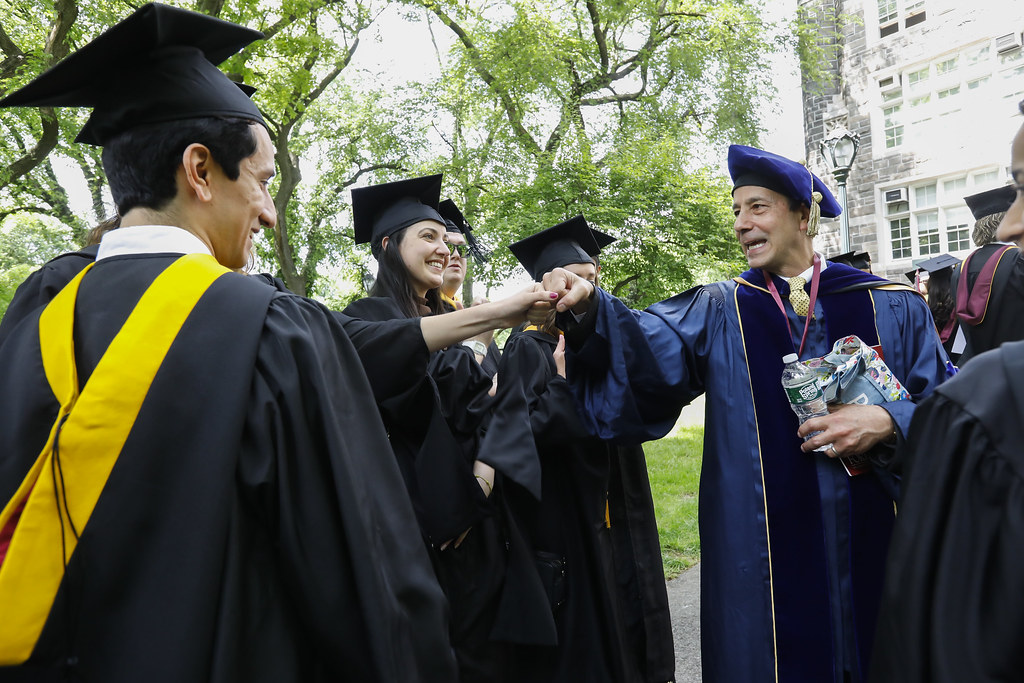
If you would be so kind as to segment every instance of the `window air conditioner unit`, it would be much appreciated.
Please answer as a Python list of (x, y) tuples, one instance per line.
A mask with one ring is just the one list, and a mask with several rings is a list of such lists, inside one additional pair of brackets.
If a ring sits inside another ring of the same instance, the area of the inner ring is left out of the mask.
[(879, 79), (878, 84), (880, 92), (885, 93), (891, 92), (901, 88), (901, 78), (899, 74), (894, 75)]
[(908, 201), (908, 193), (907, 188), (898, 188), (884, 191), (884, 197), (885, 203), (889, 204)]
[(1022, 36), (1020, 32), (1014, 32), (997, 37), (995, 43), (997, 53), (1004, 53), (1022, 47)]

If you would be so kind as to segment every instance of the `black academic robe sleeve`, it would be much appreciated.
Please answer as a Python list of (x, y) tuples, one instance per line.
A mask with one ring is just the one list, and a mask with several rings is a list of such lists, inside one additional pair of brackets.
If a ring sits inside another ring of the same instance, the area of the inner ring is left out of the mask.
[(917, 408), (907, 441), (904, 492), (890, 548), (885, 589), (874, 651), (871, 680), (886, 683), (1019, 680), (1024, 667), (1021, 636), (1024, 632), (1024, 503), (1024, 403), (1019, 385), (1024, 373), (1024, 344), (1015, 343), (979, 356)]
[(541, 468), (538, 443), (549, 438), (563, 442), (586, 435), (574, 411), (574, 406), (563, 378), (557, 377), (553, 359), (550, 354), (555, 345), (543, 339), (548, 336), (537, 332), (522, 332), (509, 338), (499, 364), (497, 389), (495, 394), (493, 415), (481, 446), (479, 459), (493, 466), (539, 499), (541, 495)]
[(340, 313), (335, 313), (355, 347), (374, 393), (375, 400), (381, 404), (406, 392), (426, 371), (430, 355), (426, 346), (418, 319), (401, 319), (378, 321), (362, 320)]
[(487, 352), (481, 364), (481, 366), (487, 376), (493, 378), (497, 371), (501, 355), (501, 351), (495, 342), (491, 341), (487, 348)]
[(433, 353), (428, 365), (428, 371), (438, 388), (441, 410), (456, 433), (465, 436), (473, 435), (483, 427), (493, 408), (493, 400), (489, 393), (493, 381), (477, 361), (472, 350), (460, 343)]
[(590, 436), (577, 416), (570, 388), (565, 378), (559, 375), (552, 355), (557, 341), (549, 335), (530, 331), (510, 340), (501, 364), (502, 374), (498, 381), (503, 391), (521, 392), (528, 406), (532, 432), (538, 440), (553, 444), (571, 441)]
[[(424, 534), (431, 543), (441, 544), (457, 536), (476, 523), (480, 517), (485, 498), (472, 472), (472, 453), (468, 453), (447, 422), (441, 408), (438, 390), (429, 374), (418, 364), (413, 368), (397, 358), (390, 369), (385, 367), (392, 354), (392, 348), (377, 348), (379, 370), (372, 373), (379, 380), (390, 373), (388, 397), (378, 397), (377, 403)], [(343, 311), (344, 315), (363, 321), (406, 321), (405, 317), (392, 299), (385, 297), (369, 297), (353, 302)]]

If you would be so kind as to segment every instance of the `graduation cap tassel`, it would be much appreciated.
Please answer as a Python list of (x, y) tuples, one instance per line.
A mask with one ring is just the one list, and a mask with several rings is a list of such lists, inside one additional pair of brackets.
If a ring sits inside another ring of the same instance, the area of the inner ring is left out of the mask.
[(810, 213), (808, 221), (808, 226), (807, 235), (813, 238), (818, 234), (821, 212), (820, 203), (823, 197), (822, 193), (815, 191), (812, 194), (812, 200), (810, 208)]
[(482, 265), (488, 262), (491, 256), (491, 250), (486, 248), (473, 236), (470, 231), (465, 233), (468, 249), (475, 262)]

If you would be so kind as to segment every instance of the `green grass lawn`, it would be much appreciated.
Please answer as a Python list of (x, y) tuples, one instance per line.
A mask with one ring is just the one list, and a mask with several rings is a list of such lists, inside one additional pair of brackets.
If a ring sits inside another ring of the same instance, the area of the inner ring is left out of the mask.
[(644, 444), (661, 546), (666, 578), (673, 578), (699, 560), (700, 549), (697, 519), (697, 499), (704, 431), (702, 426), (682, 428), (675, 436)]

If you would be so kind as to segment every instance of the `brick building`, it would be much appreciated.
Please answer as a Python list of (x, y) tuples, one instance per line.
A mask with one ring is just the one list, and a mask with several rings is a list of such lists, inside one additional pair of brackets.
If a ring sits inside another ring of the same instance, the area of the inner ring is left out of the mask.
[[(859, 134), (860, 145), (847, 182), (850, 248), (869, 251), (876, 273), (896, 280), (921, 260), (946, 252), (962, 258), (974, 248), (970, 235), (974, 221), (962, 197), (1008, 183), (1009, 142), (1021, 123), (1017, 103), (1024, 98), (1024, 52), (1021, 47), (1024, 28), (1024, 0), (798, 0), (802, 9), (819, 17), (822, 27), (838, 26), (834, 58), (826, 70), (826, 83), (804, 87), (802, 100), (808, 165), (836, 191), (837, 187), (819, 151), (819, 142), (837, 128)], [(825, 221), (816, 247), (829, 256), (840, 252), (840, 221)]]

